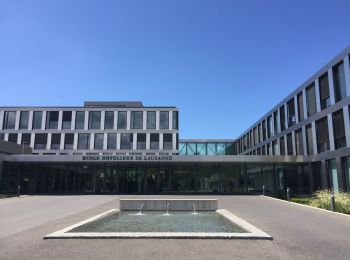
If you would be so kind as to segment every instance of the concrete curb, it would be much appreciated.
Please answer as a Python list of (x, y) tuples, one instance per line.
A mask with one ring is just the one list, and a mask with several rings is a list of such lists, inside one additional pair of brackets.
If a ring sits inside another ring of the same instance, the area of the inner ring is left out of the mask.
[(329, 213), (343, 216), (350, 217), (350, 215), (338, 212), (333, 212), (328, 210), (315, 207), (314, 207), (307, 205), (302, 204), (293, 202), (280, 199), (263, 195), (258, 195), (261, 197), (268, 198), (274, 200), (280, 201), (282, 202), (289, 203), (300, 206), (305, 207), (312, 209), (321, 211)]

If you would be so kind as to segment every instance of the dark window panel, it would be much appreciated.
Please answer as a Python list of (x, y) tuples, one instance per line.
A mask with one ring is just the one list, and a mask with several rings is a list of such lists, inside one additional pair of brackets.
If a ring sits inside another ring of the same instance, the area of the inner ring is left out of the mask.
[(328, 126), (327, 117), (325, 117), (317, 121), (316, 122), (316, 131), (317, 147), (318, 153), (324, 152), (329, 150), (330, 149), (329, 142), (329, 137)]
[(19, 128), (22, 129), (28, 129), (29, 113), (28, 111), (21, 111), (20, 116), (20, 123)]
[(344, 63), (342, 62), (333, 67), (332, 72), (333, 70), (333, 78), (334, 88), (335, 102), (337, 102), (346, 97), (346, 87), (345, 78)]
[(100, 129), (101, 127), (101, 111), (89, 111), (89, 124), (88, 122), (89, 129)]
[(16, 111), (6, 111), (4, 112), (3, 125), (3, 129), (15, 129), (16, 115)]
[(142, 150), (146, 149), (146, 134), (137, 134), (137, 149)]
[(90, 134), (83, 133), (85, 134), (79, 134), (78, 137), (78, 149), (81, 150), (88, 150), (90, 147)]
[(102, 150), (103, 149), (104, 135), (103, 133), (96, 133), (94, 136), (94, 149), (98, 150)]
[(74, 134), (70, 133), (66, 133), (65, 135), (64, 142), (64, 149), (67, 150), (73, 150), (74, 140)]
[(159, 150), (159, 134), (150, 134), (150, 149), (153, 150)]
[(316, 106), (316, 102), (315, 87), (314, 83), (313, 83), (307, 87), (306, 90), (306, 97), (307, 109), (307, 113), (308, 117), (309, 117), (314, 114), (315, 114), (317, 110)]
[(169, 112), (167, 111), (160, 111), (160, 126), (159, 124), (160, 129), (169, 129)]
[(105, 114), (105, 122), (104, 129), (113, 129), (114, 127), (114, 112), (112, 111), (106, 111)]
[(148, 111), (147, 114), (147, 129), (156, 129), (156, 112), (154, 111)]
[(127, 121), (127, 112), (125, 111), (119, 111), (118, 114), (118, 119), (117, 128), (120, 129), (126, 129)]
[(330, 106), (330, 97), (329, 88), (328, 73), (324, 73), (319, 79), (320, 98), (321, 109), (323, 110), (324, 109)]
[(42, 121), (42, 111), (34, 111), (33, 116), (32, 130), (33, 129), (41, 129)]
[(41, 150), (42, 150), (46, 149), (47, 145), (47, 134), (35, 134), (34, 145), (34, 149)]
[(62, 120), (62, 129), (71, 129), (72, 113), (72, 111), (63, 111)]
[(59, 112), (57, 111), (47, 111), (46, 114), (46, 129), (58, 129), (58, 122)]
[(173, 111), (173, 116), (172, 121), (173, 127), (171, 128), (175, 129), (178, 129), (178, 111)]
[(83, 111), (78, 111), (76, 112), (75, 125), (75, 129), (84, 129), (85, 117), (85, 112)]
[(334, 137), (335, 149), (340, 149), (338, 148), (346, 147), (346, 141), (345, 130), (343, 114), (343, 110), (342, 109), (332, 114), (333, 128)]
[(52, 134), (51, 139), (51, 149), (54, 150), (59, 150), (60, 148), (61, 134)]
[(8, 142), (14, 143), (17, 144), (17, 142), (18, 134), (16, 133), (10, 133), (8, 136)]
[(117, 146), (116, 147), (117, 141), (117, 134), (111, 133), (108, 134), (107, 145), (107, 149), (110, 150), (116, 150)]
[(141, 111), (132, 111), (131, 114), (131, 124), (130, 128), (133, 129), (142, 129), (143, 127), (143, 112)]

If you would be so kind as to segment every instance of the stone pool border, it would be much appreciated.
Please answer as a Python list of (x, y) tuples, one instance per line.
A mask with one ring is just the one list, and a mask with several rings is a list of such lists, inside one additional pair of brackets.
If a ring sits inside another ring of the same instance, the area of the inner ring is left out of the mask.
[(103, 232), (85, 232), (67, 233), (71, 230), (77, 227), (106, 216), (110, 214), (119, 212), (119, 209), (112, 209), (107, 211), (85, 220), (60, 230), (47, 235), (42, 239), (109, 239), (140, 238), (138, 239), (147, 238), (158, 238), (181, 239), (258, 239), (273, 240), (271, 236), (225, 209), (219, 209), (215, 211), (220, 214), (249, 232), (250, 233), (215, 233), (193, 232)]

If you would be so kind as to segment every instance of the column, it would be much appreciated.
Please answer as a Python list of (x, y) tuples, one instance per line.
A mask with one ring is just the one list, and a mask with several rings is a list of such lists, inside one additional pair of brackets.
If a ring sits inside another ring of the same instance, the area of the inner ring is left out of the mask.
[(103, 144), (103, 150), (107, 150), (107, 148), (108, 134), (106, 133), (104, 133)]
[(169, 111), (169, 129), (173, 129), (173, 112), (171, 111)]
[(345, 78), (347, 94), (347, 96), (350, 96), (350, 72), (349, 57), (347, 54), (344, 59)]
[(1, 131), (3, 127), (3, 123), (4, 111), (0, 111), (0, 129)]
[[(28, 127), (29, 130), (32, 130), (33, 114), (34, 114), (33, 111), (29, 111)], [(0, 119), (1, 121), (1, 116)], [(1, 126), (0, 128), (1, 130)]]
[(131, 149), (136, 150), (137, 150), (137, 133), (133, 133), (133, 143), (132, 147), (134, 147)]
[(105, 111), (101, 111), (101, 119), (100, 130), (104, 130), (105, 128), (104, 124), (105, 126)]
[(48, 133), (47, 141), (46, 150), (50, 150), (51, 148), (52, 133)]
[(74, 130), (75, 128), (76, 115), (76, 111), (72, 111), (71, 126), (71, 130)]
[(90, 144), (90, 150), (94, 150), (94, 133), (91, 133)]
[(147, 151), (150, 150), (150, 133), (146, 133), (146, 149)]
[(85, 111), (85, 115), (83, 116), (85, 116), (84, 121), (84, 130), (88, 130), (88, 123), (89, 115), (89, 111)]
[(19, 130), (20, 117), (21, 111), (16, 111), (15, 127), (15, 130)]
[(328, 126), (329, 140), (330, 146), (330, 150), (333, 151), (335, 150), (334, 135), (333, 129), (332, 114), (328, 114), (327, 116)]
[(176, 146), (177, 137), (176, 139), (177, 134), (175, 133), (173, 133), (172, 136), (172, 149), (173, 151), (177, 151)]
[(346, 107), (343, 107), (343, 112), (344, 126), (345, 130), (346, 140), (347, 147), (350, 147), (350, 128), (349, 115), (349, 111), (348, 106), (344, 106)]
[(304, 120), (307, 119), (308, 115), (307, 117), (307, 109), (306, 94), (306, 88), (303, 88), (302, 93), (302, 97), (304, 112), (303, 110), (304, 114)]
[(61, 133), (60, 140), (60, 150), (64, 150), (65, 136), (65, 134), (63, 133)]
[(77, 150), (78, 146), (78, 133), (74, 133), (73, 149), (73, 150)]
[(130, 130), (130, 126), (131, 116), (131, 111), (129, 111), (131, 110), (127, 111), (127, 123), (126, 130)]
[(277, 128), (279, 134), (281, 132), (280, 119), (280, 110), (281, 109), (277, 108), (277, 119), (278, 123), (277, 121)]
[(59, 111), (58, 120), (58, 130), (62, 130), (62, 125), (63, 111)]
[(41, 130), (45, 130), (45, 126), (46, 120), (47, 111), (42, 111), (42, 119)]
[(318, 77), (315, 81), (315, 92), (316, 104), (316, 108), (317, 112), (320, 112), (321, 111), (320, 96), (319, 86), (319, 82)]
[[(274, 128), (275, 122), (273, 121), (275, 121), (274, 117), (274, 113), (272, 113), (271, 118), (272, 130), (271, 128), (272, 136), (274, 136), (278, 133), (275, 133), (275, 126)], [(254, 127), (252, 131), (253, 131), (253, 137), (254, 135)]]
[(117, 150), (120, 150), (121, 134), (119, 133), (117, 133)]
[(143, 130), (146, 130), (147, 118), (147, 111), (143, 111)]
[(317, 144), (316, 131), (315, 121), (313, 121), (312, 124), (312, 137), (313, 147), (314, 155), (318, 154)]
[(116, 130), (117, 129), (118, 111), (114, 111), (114, 117), (113, 121), (114, 119), (113, 130)]
[(284, 106), (285, 120), (285, 129), (288, 129), (288, 115), (287, 104), (285, 103), (282, 105)]
[(33, 150), (34, 149), (35, 139), (35, 134), (33, 133), (31, 133), (30, 146)]
[(287, 140), (287, 135), (284, 135), (284, 146), (285, 152), (284, 150), (285, 155), (288, 155), (288, 151)]
[(18, 133), (17, 140), (17, 144), (23, 144), (21, 143), (22, 137), (22, 133)]
[(156, 111), (156, 130), (159, 130), (160, 120), (160, 111)]
[(160, 145), (159, 150), (163, 150), (163, 133), (160, 133), (159, 136), (159, 147)]
[(295, 131), (292, 131), (292, 141), (293, 155), (294, 155), (298, 154), (296, 152), (295, 137)]
[(295, 116), (296, 120), (296, 124), (298, 124), (300, 121), (299, 117), (299, 113), (298, 109), (299, 111), (298, 102), (297, 95), (295, 95), (294, 98)]
[(302, 126), (302, 133), (303, 149), (303, 154), (306, 155), (307, 155), (307, 150), (306, 135), (306, 127), (304, 126)]
[(329, 87), (330, 101), (330, 105), (336, 104), (335, 103), (335, 98), (334, 89), (334, 85), (332, 69), (331, 67), (328, 71), (328, 79)]

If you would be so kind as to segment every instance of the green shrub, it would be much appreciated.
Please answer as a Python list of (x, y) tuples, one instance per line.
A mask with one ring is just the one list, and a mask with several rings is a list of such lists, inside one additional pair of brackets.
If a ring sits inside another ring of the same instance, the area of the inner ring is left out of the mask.
[(301, 204), (309, 205), (311, 202), (312, 200), (313, 199), (308, 197), (304, 198), (294, 197), (296, 198), (291, 198), (291, 202), (293, 202)]
[[(310, 206), (312, 206), (324, 209), (331, 210), (330, 203), (331, 190), (322, 190), (321, 191), (317, 191), (314, 195), (315, 196), (312, 200), (310, 204)], [(335, 210), (338, 212), (343, 213), (350, 214), (350, 193), (340, 192), (339, 193), (335, 193)]]

